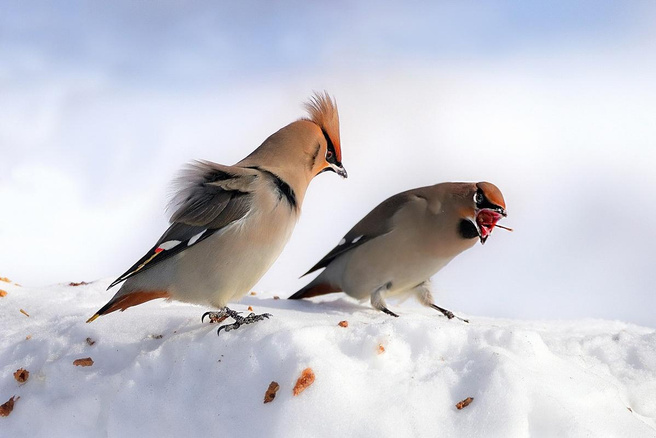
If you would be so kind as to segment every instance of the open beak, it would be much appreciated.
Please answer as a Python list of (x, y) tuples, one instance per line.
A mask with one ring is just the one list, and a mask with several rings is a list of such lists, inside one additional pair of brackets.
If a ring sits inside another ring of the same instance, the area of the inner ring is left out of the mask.
[(476, 224), (479, 234), (481, 244), (484, 244), (494, 228), (497, 222), (502, 218), (507, 216), (506, 211), (500, 207), (496, 207), (494, 208), (483, 208), (476, 211)]

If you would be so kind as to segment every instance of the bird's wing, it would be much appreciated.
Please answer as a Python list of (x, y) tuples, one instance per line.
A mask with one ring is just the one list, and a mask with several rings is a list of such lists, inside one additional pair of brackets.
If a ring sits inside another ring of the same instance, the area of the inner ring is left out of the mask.
[(254, 183), (260, 176), (258, 170), (229, 166), (225, 166), (206, 161), (198, 161), (189, 165), (175, 182), (178, 189), (169, 206), (175, 209), (170, 219), (171, 225), (152, 248), (128, 270), (111, 284), (110, 288), (141, 271), (149, 268), (203, 240), (232, 223), (244, 217), (252, 207)]
[(393, 196), (384, 201), (376, 207), (353, 227), (343, 238), (336, 247), (332, 250), (308, 271), (303, 276), (325, 267), (338, 257), (373, 239), (386, 234), (392, 230), (393, 220), (394, 215), (414, 196), (409, 192), (404, 192)]

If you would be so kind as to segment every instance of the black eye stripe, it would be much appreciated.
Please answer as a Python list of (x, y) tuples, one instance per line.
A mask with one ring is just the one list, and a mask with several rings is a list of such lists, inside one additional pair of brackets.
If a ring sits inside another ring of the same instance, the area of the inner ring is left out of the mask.
[[(333, 143), (329, 136), (323, 127), (321, 128), (322, 132), (325, 138), (327, 143), (327, 147), (326, 160), (330, 163), (334, 164), (338, 164), (336, 151)], [(331, 155), (328, 154), (333, 154)]]
[(501, 207), (489, 201), (481, 189), (479, 189), (476, 193), (474, 198), (477, 208), (481, 209), (486, 208), (496, 210), (503, 210)]

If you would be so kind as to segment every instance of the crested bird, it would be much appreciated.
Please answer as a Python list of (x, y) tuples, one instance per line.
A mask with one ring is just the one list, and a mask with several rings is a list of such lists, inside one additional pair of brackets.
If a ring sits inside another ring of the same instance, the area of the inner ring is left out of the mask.
[(102, 315), (127, 308), (158, 298), (163, 298), (213, 306), (221, 310), (205, 313), (213, 323), (232, 317), (236, 323), (219, 327), (229, 331), (270, 316), (269, 314), (242, 316), (225, 306), (245, 295), (267, 271), (278, 257), (290, 237), (299, 216), (308, 185), (316, 175), (330, 170), (345, 178), (347, 173), (342, 164), (338, 110), (335, 102), (326, 92), (314, 94), (305, 105), (309, 115), (282, 128), (270, 136), (248, 156), (231, 167), (208, 161), (197, 161), (187, 165), (174, 184), (176, 192), (169, 205), (171, 225), (147, 253), (107, 288), (124, 282), (114, 296), (86, 322), (90, 322)]
[(399, 316), (387, 308), (385, 298), (397, 295), (414, 294), (421, 304), (438, 310), (450, 319), (454, 317), (452, 312), (435, 305), (431, 292), (429, 279), (459, 254), (475, 245), (477, 240), (484, 244), (499, 220), (507, 215), (503, 195), (496, 186), (488, 182), (472, 183), (443, 183), (414, 189), (399, 193), (383, 201), (353, 227), (330, 252), (309, 270), (305, 275), (324, 268), (323, 272), (307, 285), (294, 294), (289, 299), (307, 298), (341, 291), (359, 300), (369, 299), (373, 307), (391, 316)]

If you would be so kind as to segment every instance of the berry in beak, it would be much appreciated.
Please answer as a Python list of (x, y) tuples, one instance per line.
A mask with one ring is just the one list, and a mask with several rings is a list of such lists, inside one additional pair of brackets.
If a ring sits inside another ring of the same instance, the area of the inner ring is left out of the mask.
[(476, 222), (479, 233), (479, 237), (482, 244), (484, 244), (494, 228), (497, 222), (502, 218), (506, 216), (506, 213), (504, 209), (500, 207), (494, 208), (482, 208), (476, 212)]

